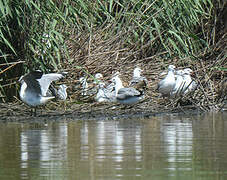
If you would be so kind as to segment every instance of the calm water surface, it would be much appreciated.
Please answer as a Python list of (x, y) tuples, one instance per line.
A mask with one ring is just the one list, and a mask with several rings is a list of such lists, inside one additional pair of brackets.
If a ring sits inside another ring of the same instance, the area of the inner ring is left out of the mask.
[(31, 180), (46, 179), (61, 180), (65, 179), (80, 180), (130, 180), (137, 179), (141, 180), (160, 179), (205, 179), (227, 179), (227, 113), (217, 114), (210, 113), (205, 115), (166, 115), (156, 116), (150, 119), (138, 119), (99, 121), (90, 120), (76, 121), (68, 121), (68, 119), (64, 119), (60, 122), (55, 122), (39, 123), (0, 123), (0, 180), (6, 180), (33, 179)]

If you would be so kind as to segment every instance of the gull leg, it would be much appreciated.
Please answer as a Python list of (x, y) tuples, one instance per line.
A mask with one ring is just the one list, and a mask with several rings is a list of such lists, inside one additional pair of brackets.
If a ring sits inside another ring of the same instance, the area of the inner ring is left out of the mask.
[(34, 115), (33, 114), (33, 108), (31, 108), (30, 111), (30, 116)]
[(66, 113), (66, 102), (64, 100), (64, 110)]
[(35, 118), (37, 114), (36, 111), (36, 106), (35, 108), (34, 114)]

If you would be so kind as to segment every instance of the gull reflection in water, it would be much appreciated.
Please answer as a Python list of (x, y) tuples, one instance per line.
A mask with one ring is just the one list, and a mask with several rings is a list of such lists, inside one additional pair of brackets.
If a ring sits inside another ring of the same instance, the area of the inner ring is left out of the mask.
[[(85, 160), (92, 154), (95, 156), (96, 161), (101, 162), (107, 159), (111, 159), (115, 162), (122, 162), (126, 156), (127, 158), (129, 153), (133, 153), (129, 155), (134, 156), (136, 161), (142, 161), (141, 133), (141, 129), (133, 127), (134, 128), (127, 128), (123, 126), (125, 125), (120, 123), (116, 121), (100, 121), (98, 122), (94, 122), (94, 125), (90, 122), (84, 122), (81, 131), (81, 158)], [(135, 147), (129, 150), (127, 148), (133, 146)]]
[[(53, 167), (57, 168), (57, 166), (61, 164), (62, 160), (66, 160), (67, 158), (67, 140), (68, 132), (67, 125), (62, 125), (56, 127), (54, 126), (41, 128), (36, 128), (22, 131), (20, 136), (21, 138), (20, 144), (21, 148), (21, 168), (36, 167), (44, 168), (49, 167)], [(52, 160), (57, 160), (57, 164), (55, 161)]]
[(171, 116), (169, 121), (165, 121), (167, 122), (163, 124), (162, 130), (163, 134), (163, 140), (165, 144), (165, 150), (167, 155), (168, 153), (168, 159), (169, 165), (168, 169), (173, 170), (179, 169), (190, 170), (188, 167), (182, 167), (184, 166), (179, 167), (176, 165), (179, 165), (179, 162), (186, 162), (191, 161), (192, 155), (193, 134), (192, 129), (192, 123), (191, 121), (187, 121), (183, 122), (179, 120), (174, 119), (174, 116)]

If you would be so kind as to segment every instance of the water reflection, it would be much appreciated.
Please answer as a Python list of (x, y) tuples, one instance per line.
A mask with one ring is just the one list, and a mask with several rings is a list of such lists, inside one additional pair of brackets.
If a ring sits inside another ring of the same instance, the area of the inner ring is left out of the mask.
[(180, 179), (187, 178), (193, 179), (197, 178), (202, 179), (223, 179), (227, 178), (227, 155), (226, 151), (227, 147), (227, 114), (211, 114), (189, 116), (169, 115), (157, 116), (150, 119), (135, 119), (111, 121), (74, 121), (52, 122), (46, 124), (40, 123), (29, 123), (25, 124), (15, 123), (0, 123), (0, 179), (100, 179), (146, 179)]

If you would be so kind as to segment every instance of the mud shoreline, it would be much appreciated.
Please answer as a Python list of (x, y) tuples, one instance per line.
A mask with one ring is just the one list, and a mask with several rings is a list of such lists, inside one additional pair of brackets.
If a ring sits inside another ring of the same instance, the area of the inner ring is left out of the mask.
[(146, 119), (155, 116), (159, 116), (165, 114), (180, 114), (185, 115), (200, 114), (204, 112), (192, 106), (178, 107), (174, 108), (174, 107), (170, 108), (166, 107), (158, 107), (150, 106), (145, 106), (144, 103), (138, 104), (134, 106), (124, 106), (117, 104), (98, 103), (88, 104), (90, 103), (79, 105), (77, 104), (72, 106), (70, 109), (66, 109), (66, 111), (61, 107), (56, 107), (52, 109), (48, 109), (47, 107), (37, 109), (37, 116), (35, 117), (30, 115), (30, 108), (22, 104), (6, 104), (0, 103), (1, 110), (0, 114), (1, 112), (0, 122), (16, 122), (25, 123), (23, 122), (32, 123), (48, 122), (65, 121), (88, 120), (108, 120), (131, 119), (135, 119), (133, 118), (142, 119)]

